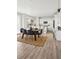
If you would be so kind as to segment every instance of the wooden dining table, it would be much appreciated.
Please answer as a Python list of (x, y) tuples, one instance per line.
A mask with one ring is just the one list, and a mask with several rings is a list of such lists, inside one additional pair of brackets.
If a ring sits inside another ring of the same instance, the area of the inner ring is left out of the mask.
[(21, 29), (21, 33), (23, 33), (22, 36), (22, 40), (24, 36), (24, 34), (29, 35), (34, 35), (34, 38), (36, 42), (36, 38), (37, 34), (39, 38), (39, 36), (40, 32), (39, 34), (40, 29), (39, 29), (34, 28), (29, 30), (23, 29)]

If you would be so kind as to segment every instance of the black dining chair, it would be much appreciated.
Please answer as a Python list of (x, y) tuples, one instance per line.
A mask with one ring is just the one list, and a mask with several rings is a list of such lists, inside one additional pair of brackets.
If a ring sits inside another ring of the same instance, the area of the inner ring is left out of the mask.
[(31, 30), (27, 30), (27, 35), (33, 35), (33, 31)]
[(32, 30), (30, 29), (31, 30), (27, 30), (23, 28), (21, 28), (20, 31), (22, 34), (22, 40), (24, 36), (24, 34), (29, 35), (33, 35), (34, 34)]
[(23, 40), (24, 34), (29, 35), (34, 35), (36, 41), (36, 36), (37, 34), (39, 38), (39, 34), (40, 36), (42, 33), (42, 29), (38, 31), (32, 31), (32, 29), (28, 30), (27, 30), (23, 28), (21, 28), (20, 31), (22, 33), (22, 37), (21, 37)]
[(22, 40), (24, 36), (24, 34), (27, 34), (27, 30), (23, 28), (21, 28), (20, 31), (22, 34)]

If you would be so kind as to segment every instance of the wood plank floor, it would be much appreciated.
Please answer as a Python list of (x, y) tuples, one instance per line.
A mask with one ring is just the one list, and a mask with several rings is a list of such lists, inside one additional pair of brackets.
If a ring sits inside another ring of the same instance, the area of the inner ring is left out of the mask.
[(61, 59), (61, 41), (56, 40), (56, 49), (57, 55), (57, 59)]
[(47, 41), (46, 41), (44, 46), (43, 47), (39, 47), (32, 45), (19, 42), (17, 42), (17, 59), (57, 59), (56, 47), (56, 43), (54, 37), (53, 39), (53, 34), (49, 33), (47, 34), (48, 38)]

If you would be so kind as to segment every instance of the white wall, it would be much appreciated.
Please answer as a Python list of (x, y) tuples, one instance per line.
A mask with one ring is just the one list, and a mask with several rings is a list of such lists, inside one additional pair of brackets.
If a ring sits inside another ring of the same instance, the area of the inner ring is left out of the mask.
[(17, 33), (20, 33), (20, 31), (19, 31), (21, 27), (21, 15), (19, 14), (17, 14)]
[(40, 24), (39, 19), (39, 17), (35, 17), (34, 22), (35, 25), (36, 23), (36, 27), (39, 28), (39, 22)]
[(30, 24), (30, 20), (33, 19), (34, 21), (35, 18), (31, 16), (25, 14), (19, 13), (17, 13), (17, 33), (21, 32), (20, 31), (20, 28), (24, 28), (27, 29), (27, 25)]
[(61, 26), (61, 16), (59, 12), (56, 16), (55, 14), (54, 20), (55, 18), (55, 31), (54, 29), (55, 36), (57, 40), (61, 40), (61, 31), (58, 30), (58, 26), (62, 27)]
[(42, 22), (47, 21), (49, 23), (46, 25), (50, 25), (48, 27), (48, 30), (53, 31), (53, 18), (49, 17), (45, 17), (40, 19), (40, 24), (44, 25), (44, 23)]
[(23, 14), (22, 17), (22, 27), (26, 29), (27, 29), (27, 25), (30, 24), (31, 19), (34, 20), (34, 18), (30, 16), (26, 15)]

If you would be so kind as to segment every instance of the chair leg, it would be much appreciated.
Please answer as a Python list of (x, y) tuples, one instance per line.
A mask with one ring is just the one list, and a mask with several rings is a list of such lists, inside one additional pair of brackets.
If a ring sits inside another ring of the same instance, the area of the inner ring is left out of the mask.
[(34, 35), (35, 40), (36, 42), (36, 35)]
[(24, 32), (22, 35), (22, 40), (24, 36)]

